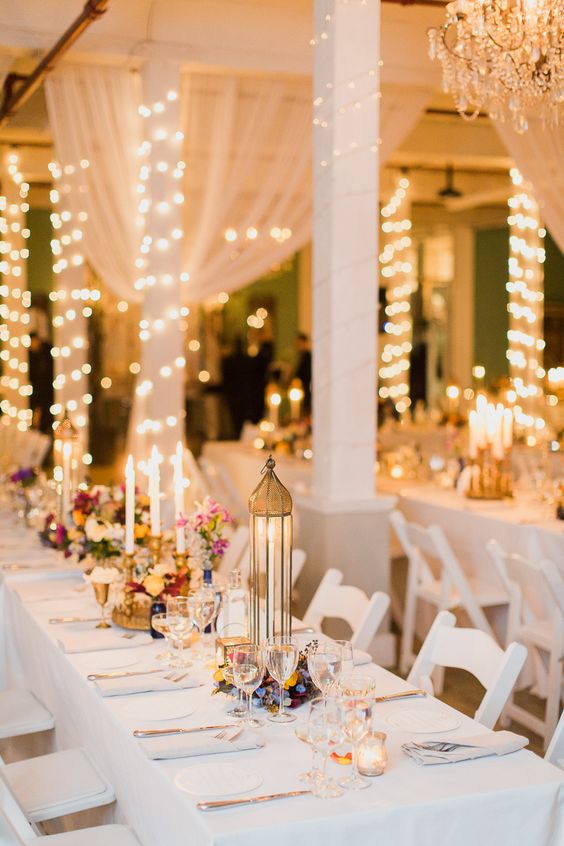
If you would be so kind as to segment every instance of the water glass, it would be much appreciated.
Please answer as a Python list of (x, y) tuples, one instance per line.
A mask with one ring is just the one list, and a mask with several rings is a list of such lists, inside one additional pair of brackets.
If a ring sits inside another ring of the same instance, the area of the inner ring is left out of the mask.
[(265, 667), (263, 650), (255, 644), (244, 644), (234, 650), (232, 661), (233, 677), (235, 685), (247, 696), (247, 715), (243, 718), (242, 723), (250, 727), (259, 727), (265, 724), (262, 721), (253, 717), (252, 710), (252, 697), (255, 691), (263, 682)]
[(342, 674), (352, 674), (354, 670), (353, 646), (350, 640), (343, 640), (335, 639), (330, 642), (341, 649), (341, 660), (342, 664), (341, 671)]
[(155, 630), (164, 636), (167, 648), (165, 652), (158, 653), (155, 657), (158, 660), (164, 661), (166, 663), (170, 663), (175, 657), (174, 653), (171, 648), (171, 630), (166, 612), (154, 614), (151, 619), (151, 624)]
[(187, 597), (170, 597), (167, 601), (167, 620), (173, 642), (177, 650), (177, 657), (170, 662), (170, 666), (184, 668), (192, 665), (183, 655), (185, 639), (192, 629), (193, 625), (193, 611)]
[(352, 761), (353, 767), (351, 775), (343, 779), (339, 783), (342, 787), (355, 790), (363, 789), (370, 786), (370, 781), (359, 774), (358, 767), (358, 749), (360, 743), (370, 730), (374, 702), (373, 689), (374, 683), (372, 678), (368, 676), (351, 676), (341, 678), (339, 702), (343, 735), (352, 745)]
[(279, 709), (277, 713), (269, 715), (269, 720), (280, 723), (286, 723), (296, 720), (295, 716), (285, 711), (284, 704), (284, 684), (294, 673), (298, 664), (299, 652), (296, 642), (290, 636), (276, 635), (267, 639), (265, 651), (266, 663), (268, 670), (279, 686)]
[(323, 756), (323, 767), (320, 779), (316, 777), (312, 782), (312, 793), (321, 798), (335, 798), (343, 794), (341, 787), (330, 779), (327, 774), (327, 763), (331, 752), (337, 744), (341, 742), (343, 734), (340, 709), (337, 701), (332, 697), (321, 697), (311, 701), (309, 709), (308, 730), (308, 736), (314, 750), (320, 752)]

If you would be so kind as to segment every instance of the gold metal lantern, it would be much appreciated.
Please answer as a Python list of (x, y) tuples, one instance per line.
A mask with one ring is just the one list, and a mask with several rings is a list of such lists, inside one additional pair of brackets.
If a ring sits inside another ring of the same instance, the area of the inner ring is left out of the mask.
[(249, 498), (250, 528), (250, 640), (255, 643), (262, 643), (265, 639), (274, 635), (291, 635), (292, 551), (293, 520), (292, 515), (292, 497), (274, 472), (275, 462), (270, 455), (263, 470), (263, 478)]
[(53, 453), (54, 468), (53, 475), (57, 488), (59, 521), (66, 525), (69, 512), (72, 506), (79, 482), (79, 473), (81, 453), (80, 442), (80, 436), (73, 424), (66, 409), (64, 415), (54, 430)]

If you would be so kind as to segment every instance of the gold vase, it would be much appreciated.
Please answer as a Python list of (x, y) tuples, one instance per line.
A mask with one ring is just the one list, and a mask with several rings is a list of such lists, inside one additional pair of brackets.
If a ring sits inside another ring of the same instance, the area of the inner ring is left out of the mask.
[(100, 622), (97, 624), (96, 628), (106, 629), (111, 627), (105, 618), (106, 614), (106, 606), (108, 601), (110, 585), (109, 583), (99, 583), (91, 582), (95, 594), (96, 600), (102, 609)]

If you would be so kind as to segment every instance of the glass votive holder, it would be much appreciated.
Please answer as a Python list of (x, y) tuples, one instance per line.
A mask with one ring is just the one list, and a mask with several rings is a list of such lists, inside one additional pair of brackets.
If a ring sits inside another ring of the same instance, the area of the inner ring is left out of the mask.
[(358, 748), (358, 756), (357, 760), (359, 773), (363, 776), (374, 777), (383, 774), (387, 764), (386, 739), (386, 734), (382, 732), (370, 732), (361, 741)]

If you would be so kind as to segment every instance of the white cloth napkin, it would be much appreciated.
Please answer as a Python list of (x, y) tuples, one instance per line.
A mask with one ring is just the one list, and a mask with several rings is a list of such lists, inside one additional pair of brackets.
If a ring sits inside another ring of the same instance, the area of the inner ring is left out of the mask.
[(142, 633), (137, 633), (130, 639), (112, 630), (93, 629), (74, 633), (61, 634), (57, 639), (60, 647), (66, 654), (119, 649), (124, 649), (150, 645), (152, 641), (151, 637)]
[(163, 676), (156, 674), (141, 676), (133, 676), (110, 679), (100, 679), (94, 682), (100, 694), (104, 697), (152, 692), (165, 692), (199, 687), (200, 683), (188, 677), (176, 683), (163, 677), (167, 671), (163, 670)]
[(233, 741), (217, 739), (211, 732), (173, 735), (149, 738), (140, 742), (147, 757), (155, 760), (206, 755), (258, 749), (264, 746), (264, 740), (249, 730), (244, 730)]
[(456, 737), (418, 742), (411, 742), (401, 745), (404, 752), (419, 764), (424, 765), (456, 762), (493, 755), (502, 756), (519, 750), (526, 746), (529, 742), (528, 738), (506, 731), (484, 733), (471, 737)]

